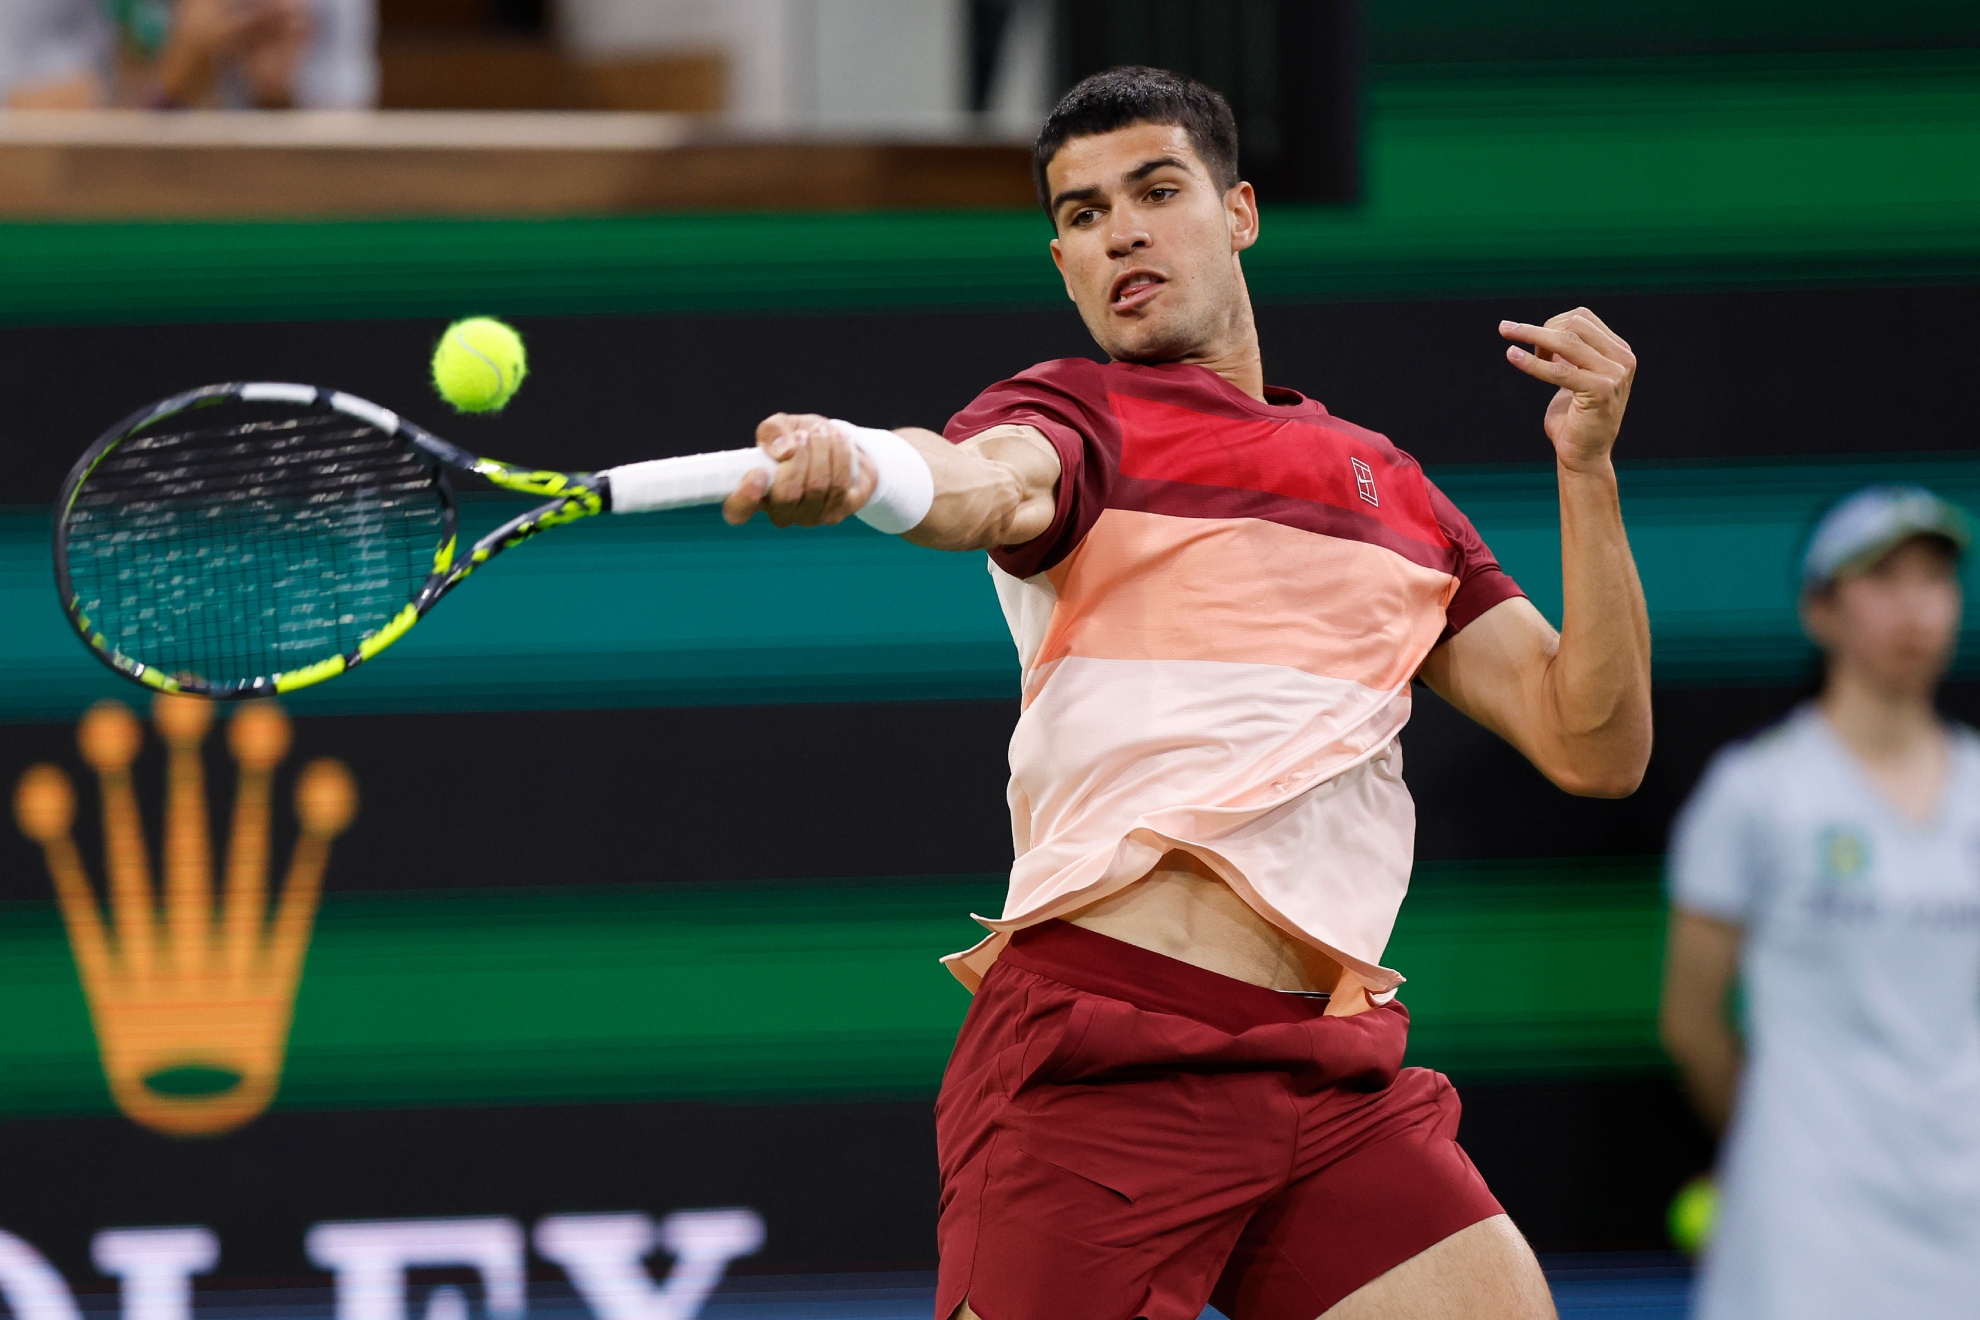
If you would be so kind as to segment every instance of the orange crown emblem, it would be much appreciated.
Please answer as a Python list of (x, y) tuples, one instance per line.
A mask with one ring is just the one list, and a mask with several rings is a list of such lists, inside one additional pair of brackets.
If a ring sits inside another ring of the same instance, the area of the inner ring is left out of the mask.
[(144, 737), (138, 720), (120, 701), (100, 701), (85, 714), (78, 728), (79, 749), (100, 780), (108, 925), (72, 836), (76, 796), (68, 776), (56, 765), (35, 764), (18, 781), (14, 806), (19, 827), (42, 847), (70, 939), (112, 1097), (126, 1116), (156, 1130), (176, 1136), (216, 1135), (242, 1126), (267, 1109), (279, 1087), (293, 1007), (332, 841), (355, 816), (357, 790), (347, 769), (332, 759), (313, 760), (300, 772), (294, 801), (301, 832), (273, 919), (268, 919), (273, 773), (290, 749), (289, 719), (273, 701), (243, 704), (228, 722), (228, 746), (239, 768), (232, 831), (225, 850), (224, 891), (216, 908), (212, 846), (200, 749), (213, 721), (213, 706), (203, 699), (162, 693), (153, 702), (153, 722), (168, 751), (160, 912), (131, 770)]

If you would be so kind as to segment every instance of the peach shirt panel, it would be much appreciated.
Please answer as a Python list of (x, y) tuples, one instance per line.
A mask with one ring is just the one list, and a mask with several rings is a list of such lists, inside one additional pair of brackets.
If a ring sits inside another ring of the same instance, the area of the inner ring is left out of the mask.
[(1063, 565), (1023, 581), (991, 568), (1024, 668), (1024, 709), (1012, 741), (1010, 799), (1017, 857), (1003, 914), (979, 920), (992, 934), (944, 962), (973, 990), (1015, 930), (1090, 904), (1140, 879), (1171, 849), (1196, 854), (1268, 920), (1352, 968), (1382, 998), (1404, 979), (1379, 961), (1407, 886), (1415, 819), (1395, 738), (1410, 715), (1409, 679), (1441, 634), (1457, 579), (1380, 547), (1253, 518), (1202, 519), (1108, 508)]

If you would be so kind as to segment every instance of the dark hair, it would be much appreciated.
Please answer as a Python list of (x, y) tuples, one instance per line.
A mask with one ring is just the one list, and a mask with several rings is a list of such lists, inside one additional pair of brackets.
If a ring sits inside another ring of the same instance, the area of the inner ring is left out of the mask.
[(1221, 95), (1195, 80), (1164, 70), (1143, 66), (1121, 66), (1086, 77), (1063, 96), (1048, 117), (1034, 145), (1034, 176), (1040, 205), (1051, 215), (1047, 166), (1069, 139), (1107, 133), (1142, 123), (1181, 127), (1186, 131), (1192, 146), (1219, 187), (1227, 191), (1239, 181), (1237, 127), (1232, 111)]

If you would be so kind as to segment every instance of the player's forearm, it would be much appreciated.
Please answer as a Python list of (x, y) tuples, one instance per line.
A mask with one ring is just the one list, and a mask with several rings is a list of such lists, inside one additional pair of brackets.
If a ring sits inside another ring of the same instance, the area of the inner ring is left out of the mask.
[(1650, 640), (1646, 606), (1623, 523), (1614, 468), (1607, 462), (1559, 469), (1563, 582), (1563, 613), (1559, 647), (1546, 669), (1546, 691), (1559, 769), (1556, 780), (1573, 791), (1598, 796), (1621, 796), (1633, 791), (1642, 779), (1651, 751)]
[(880, 530), (932, 548), (962, 551), (1021, 545), (1047, 532), (1056, 514), (1059, 452), (1038, 428), (1020, 424), (996, 425), (958, 445), (920, 427), (883, 431), (813, 414), (779, 414), (768, 417), (757, 427), (758, 454), (715, 456), (723, 462), (743, 459), (740, 480), (723, 503), (723, 518), (736, 526), (765, 511), (777, 527), (828, 525), (854, 515)]
[(1049, 445), (1028, 428), (1007, 427), (996, 430), (956, 446), (930, 431), (907, 427), (898, 431), (927, 461), (934, 479), (935, 497), (927, 515), (903, 537), (917, 545), (946, 550), (980, 550), (1030, 541), (1047, 530), (1053, 515), (1057, 460)]

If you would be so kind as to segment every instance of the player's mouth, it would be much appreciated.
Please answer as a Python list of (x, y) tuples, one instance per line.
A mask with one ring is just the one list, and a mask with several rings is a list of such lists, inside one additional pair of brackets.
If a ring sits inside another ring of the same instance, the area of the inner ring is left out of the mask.
[(1117, 277), (1110, 289), (1109, 306), (1111, 310), (1119, 312), (1139, 309), (1152, 299), (1167, 281), (1159, 274), (1145, 269), (1128, 271)]

